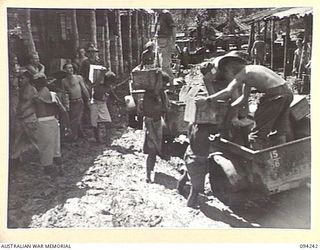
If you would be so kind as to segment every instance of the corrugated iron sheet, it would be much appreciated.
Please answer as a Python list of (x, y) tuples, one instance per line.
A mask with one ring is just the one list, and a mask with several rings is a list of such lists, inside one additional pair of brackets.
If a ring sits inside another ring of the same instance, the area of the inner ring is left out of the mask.
[(292, 16), (300, 17), (304, 17), (305, 15), (309, 15), (313, 13), (313, 8), (311, 7), (298, 7), (294, 8), (291, 8), (291, 9), (279, 12), (276, 13), (269, 17), (269, 18), (274, 17), (280, 19), (281, 19)]
[(272, 18), (281, 19), (292, 16), (301, 17), (305, 16), (306, 15), (312, 15), (313, 13), (313, 8), (311, 7), (277, 7), (279, 8), (275, 8), (262, 11), (259, 12), (248, 16), (249, 17), (243, 18), (242, 17), (241, 22), (246, 23), (250, 23), (262, 20), (267, 20)]
[(269, 16), (279, 12), (281, 12), (292, 8), (288, 7), (276, 7), (278, 8), (274, 8), (261, 11), (250, 15), (246, 17), (241, 19), (240, 21), (244, 23), (251, 23), (257, 21), (262, 20), (268, 17)]

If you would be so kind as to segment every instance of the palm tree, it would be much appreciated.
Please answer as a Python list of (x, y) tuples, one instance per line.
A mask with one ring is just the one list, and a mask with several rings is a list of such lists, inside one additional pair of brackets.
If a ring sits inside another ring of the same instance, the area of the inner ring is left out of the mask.
[(76, 11), (77, 10), (73, 9), (71, 14), (72, 20), (72, 31), (73, 35), (74, 51), (75, 49), (74, 53), (75, 57), (77, 54), (77, 50), (79, 47), (79, 34), (78, 30), (77, 19)]
[(104, 11), (105, 27), (105, 35), (106, 53), (106, 62), (109, 67), (109, 70), (112, 70), (112, 67), (110, 53), (111, 53), (110, 36), (109, 22), (108, 15), (108, 10), (106, 10)]
[(31, 20), (31, 16), (30, 9), (22, 9), (19, 16), (19, 22), (21, 27), (22, 37), (24, 38), (24, 42), (27, 47), (28, 53), (29, 55), (36, 54), (38, 54), (37, 53), (33, 37), (32, 32)]
[(96, 19), (96, 15), (95, 10), (90, 10), (90, 25), (91, 29), (90, 27), (91, 36), (90, 39), (91, 37), (91, 42), (93, 43), (96, 48), (97, 46), (97, 36)]

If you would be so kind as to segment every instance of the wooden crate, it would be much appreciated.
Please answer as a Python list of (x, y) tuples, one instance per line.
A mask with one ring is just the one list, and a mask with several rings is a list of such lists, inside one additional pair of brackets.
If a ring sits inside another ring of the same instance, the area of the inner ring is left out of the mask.
[(305, 95), (294, 95), (294, 98), (290, 105), (291, 115), (295, 121), (298, 121), (310, 114), (310, 107)]
[(170, 100), (170, 108), (167, 115), (167, 125), (170, 131), (170, 134), (174, 136), (187, 133), (188, 124), (184, 119), (184, 115), (186, 106), (185, 102)]
[(229, 106), (229, 102), (224, 101), (212, 102), (208, 102), (201, 106), (197, 105), (196, 104), (194, 98), (188, 98), (186, 102), (186, 107), (185, 112), (184, 119), (186, 122), (202, 124), (221, 124), (224, 120), (228, 112)]
[(135, 68), (132, 72), (132, 80), (133, 80), (132, 84), (132, 88), (136, 90), (141, 90), (139, 89), (148, 90), (153, 90), (156, 88), (157, 80), (157, 69), (146, 69), (141, 70), (137, 68)]

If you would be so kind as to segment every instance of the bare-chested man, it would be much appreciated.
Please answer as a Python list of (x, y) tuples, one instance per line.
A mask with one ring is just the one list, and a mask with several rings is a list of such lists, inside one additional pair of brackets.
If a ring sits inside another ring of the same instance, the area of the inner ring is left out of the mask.
[(237, 106), (248, 100), (252, 87), (264, 94), (261, 99), (255, 114), (255, 120), (256, 124), (249, 137), (252, 141), (253, 137), (255, 141), (251, 144), (254, 149), (260, 149), (270, 146), (268, 135), (273, 131), (277, 130), (277, 143), (283, 143), (291, 139), (288, 130), (290, 131), (289, 109), (293, 96), (292, 92), (288, 87), (284, 79), (270, 69), (260, 65), (246, 65), (244, 60), (239, 57), (230, 55), (226, 55), (216, 59), (215, 64), (216, 69), (222, 73), (229, 83), (226, 88), (218, 92), (207, 97), (198, 97), (196, 101), (199, 104), (209, 101), (213, 101), (230, 97), (233, 92), (243, 83), (242, 95), (235, 101), (230, 106)]
[(84, 102), (83, 99), (85, 99), (87, 104), (89, 101), (89, 94), (87, 89), (85, 86), (82, 76), (78, 75), (74, 75), (74, 69), (72, 64), (65, 64), (63, 68), (66, 71), (67, 75), (62, 81), (62, 90), (67, 92), (69, 94), (70, 104), (70, 109), (69, 114), (71, 126), (72, 137), (71, 139), (75, 141), (78, 139), (79, 135), (81, 136), (82, 131), (81, 130), (81, 118), (82, 118)]

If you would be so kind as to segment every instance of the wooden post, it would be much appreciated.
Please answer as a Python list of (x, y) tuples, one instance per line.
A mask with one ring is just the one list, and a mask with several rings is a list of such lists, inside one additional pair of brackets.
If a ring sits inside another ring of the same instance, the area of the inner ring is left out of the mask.
[(105, 35), (105, 27), (103, 26), (101, 27), (102, 29), (101, 33), (102, 32), (101, 36), (102, 34), (101, 38), (102, 44), (102, 54), (103, 64), (106, 65), (107, 65), (106, 58), (106, 50)]
[(261, 28), (260, 23), (260, 19), (257, 23), (257, 34), (260, 35), (260, 30)]
[(91, 34), (90, 39), (91, 37), (91, 42), (93, 43), (96, 48), (97, 46), (97, 38), (96, 21), (96, 15), (95, 10), (90, 10), (90, 30)]
[(117, 46), (119, 65), (119, 73), (121, 76), (124, 72), (124, 64), (123, 57), (122, 40), (121, 22), (120, 10), (116, 10), (116, 17), (117, 33), (118, 33), (117, 40)]
[(76, 9), (73, 9), (72, 12), (72, 29), (73, 37), (74, 53), (75, 57), (77, 54), (77, 50), (80, 46), (79, 39), (79, 35), (77, 22)]
[(108, 14), (108, 10), (106, 10), (104, 11), (105, 27), (105, 38), (106, 54), (105, 53), (106, 59), (106, 66), (110, 69), (108, 70), (112, 71), (112, 67), (110, 53), (111, 55), (110, 40), (110, 34), (109, 23)]
[(287, 62), (288, 56), (288, 52), (290, 36), (290, 19), (288, 16), (286, 19), (286, 32), (284, 48), (284, 58), (283, 62), (284, 72), (284, 79), (286, 79), (288, 75)]
[(307, 62), (308, 58), (308, 47), (310, 32), (310, 27), (311, 23), (309, 22), (310, 18), (311, 17), (307, 16), (308, 15), (304, 16), (304, 23), (305, 27), (304, 38), (303, 48), (301, 58), (299, 65), (299, 71), (298, 75), (300, 79), (302, 79), (303, 69), (305, 65), (303, 65)]
[(137, 44), (137, 55), (136, 59), (137, 65), (140, 61), (141, 49), (140, 50), (141, 46), (141, 41), (139, 33), (139, 22), (138, 24), (139, 16), (139, 12), (137, 9), (135, 12), (135, 33)]
[(267, 41), (267, 37), (268, 25), (268, 20), (265, 20), (264, 23), (264, 41), (266, 42)]
[(128, 10), (128, 30), (129, 28), (128, 33), (128, 43), (129, 59), (129, 69), (131, 72), (133, 62), (132, 61), (132, 25), (131, 10)]
[(271, 62), (270, 62), (271, 64), (271, 69), (274, 69), (274, 59), (275, 49), (274, 45), (275, 37), (275, 21), (272, 17), (271, 22), (271, 37), (270, 42), (271, 42), (270, 46), (271, 50), (271, 60), (270, 58)]
[(254, 41), (255, 25), (253, 21), (251, 24), (250, 36), (249, 37), (248, 51), (247, 51), (251, 57), (251, 49), (253, 45)]

